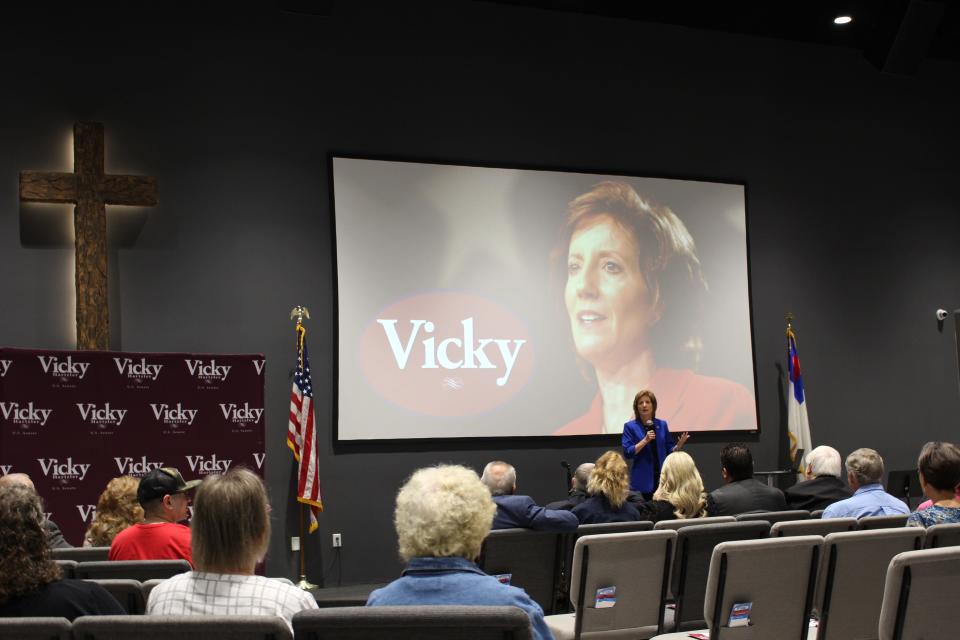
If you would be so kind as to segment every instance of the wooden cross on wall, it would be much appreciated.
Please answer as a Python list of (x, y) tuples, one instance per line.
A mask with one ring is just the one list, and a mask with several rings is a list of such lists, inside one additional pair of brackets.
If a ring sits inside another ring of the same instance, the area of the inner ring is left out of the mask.
[(74, 217), (75, 235), (77, 348), (84, 350), (109, 350), (109, 314), (108, 295), (106, 205), (154, 206), (158, 203), (157, 178), (127, 175), (107, 175), (104, 171), (104, 129), (101, 123), (79, 122), (74, 124), (74, 173), (49, 173), (33, 171), (20, 172), (20, 199), (25, 202), (48, 203), (75, 203)]

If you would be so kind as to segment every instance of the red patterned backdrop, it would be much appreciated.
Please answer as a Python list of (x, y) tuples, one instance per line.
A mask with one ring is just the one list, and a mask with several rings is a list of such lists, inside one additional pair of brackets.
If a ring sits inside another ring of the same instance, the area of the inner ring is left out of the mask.
[(265, 360), (262, 355), (172, 354), (66, 351), (46, 351), (0, 348), (0, 474), (19, 472), (30, 474), (50, 514), (70, 543), (80, 546), (100, 493), (111, 478), (124, 474), (138, 476), (158, 466), (176, 466), (188, 481), (242, 464), (262, 476), (265, 454), (264, 379)]

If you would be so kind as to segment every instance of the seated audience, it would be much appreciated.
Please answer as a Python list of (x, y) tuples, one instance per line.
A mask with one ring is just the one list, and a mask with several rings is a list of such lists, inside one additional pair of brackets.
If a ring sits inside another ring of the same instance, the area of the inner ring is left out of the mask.
[(912, 513), (907, 520), (907, 526), (928, 527), (936, 524), (960, 522), (960, 502), (957, 498), (956, 491), (960, 481), (960, 448), (950, 443), (940, 442), (930, 442), (924, 446), (918, 459), (918, 468), (921, 486), (925, 494), (933, 503), (929, 508)]
[(807, 454), (803, 471), (804, 480), (787, 489), (785, 493), (788, 508), (811, 511), (823, 509), (837, 501), (849, 498), (853, 495), (842, 478), (842, 462), (839, 452), (831, 447), (822, 445), (815, 448)]
[(497, 507), (492, 529), (527, 528), (536, 530), (561, 532), (575, 530), (579, 525), (578, 518), (568, 511), (547, 509), (538, 505), (528, 496), (516, 494), (517, 489), (516, 472), (513, 466), (501, 461), (495, 461), (487, 464), (483, 472), (482, 481), (487, 487)]
[(185, 482), (178, 470), (174, 468), (160, 468), (148, 472), (140, 481), (137, 494), (138, 501), (144, 512), (143, 522), (128, 527), (115, 536), (109, 552), (109, 560), (184, 559), (193, 564), (191, 553), (191, 530), (180, 522), (188, 519), (190, 500), (186, 493), (199, 484), (200, 480)]
[(693, 458), (684, 451), (675, 451), (666, 457), (660, 474), (659, 485), (654, 494), (652, 500), (640, 507), (640, 519), (656, 522), (661, 520), (699, 518), (707, 516), (709, 500)]
[(713, 505), (712, 516), (733, 515), (756, 511), (779, 511), (787, 509), (783, 492), (753, 478), (753, 465), (752, 454), (744, 443), (730, 443), (721, 450), (722, 477), (725, 484), (710, 494)]
[(282, 617), (292, 627), (292, 616), (299, 611), (317, 608), (315, 598), (308, 592), (280, 581), (254, 574), (256, 565), (265, 555), (270, 537), (269, 507), (265, 489), (260, 478), (244, 467), (235, 467), (225, 474), (206, 476), (196, 493), (195, 514), (192, 520), (192, 546), (196, 570), (169, 578), (151, 591), (146, 613), (154, 615), (265, 615)]
[[(488, 490), (472, 470), (459, 466), (440, 466), (417, 470), (398, 492), (394, 521), (398, 537), (400, 555), (407, 564), (400, 577), (386, 586), (371, 593), (366, 606), (417, 605), (468, 605), (513, 606), (522, 609), (530, 618), (534, 637), (543, 640), (553, 637), (545, 623), (542, 610), (522, 589), (500, 583), (497, 579), (482, 572), (475, 563), (497, 510)], [(569, 512), (560, 512), (572, 517)]]
[[(43, 525), (46, 536), (48, 546), (52, 549), (57, 548), (71, 548), (74, 546), (66, 541), (60, 529), (56, 523), (48, 518), (44, 518)], [(27, 474), (23, 473), (11, 473), (4, 476), (0, 477), (0, 487), (18, 485), (24, 486), (36, 493), (35, 485)]]
[(850, 498), (839, 501), (827, 507), (822, 515), (823, 519), (843, 517), (859, 518), (873, 516), (907, 514), (910, 510), (903, 501), (885, 492), (882, 487), (881, 482), (884, 472), (884, 463), (877, 451), (867, 448), (860, 448), (848, 455), (845, 462), (848, 484), (855, 494)]
[(591, 473), (594, 467), (594, 463), (584, 463), (578, 466), (571, 479), (571, 487), (566, 499), (550, 503), (545, 506), (546, 509), (551, 509), (570, 510), (587, 499), (587, 484)]
[(637, 521), (641, 518), (638, 510), (626, 500), (629, 489), (629, 476), (626, 463), (620, 453), (613, 451), (608, 451), (597, 460), (588, 481), (587, 488), (588, 498), (571, 510), (581, 524), (593, 524), (615, 522)]
[(121, 615), (126, 613), (122, 606), (101, 585), (83, 580), (63, 579), (60, 567), (52, 560), (44, 525), (45, 517), (40, 498), (34, 490), (23, 484), (5, 483), (0, 489), (0, 617), (64, 617), (71, 621), (76, 617), (90, 615)]
[(95, 515), (84, 537), (83, 546), (110, 546), (115, 536), (121, 531), (143, 520), (144, 512), (137, 499), (137, 493), (139, 481), (131, 476), (121, 476), (112, 479), (101, 494), (98, 500)]

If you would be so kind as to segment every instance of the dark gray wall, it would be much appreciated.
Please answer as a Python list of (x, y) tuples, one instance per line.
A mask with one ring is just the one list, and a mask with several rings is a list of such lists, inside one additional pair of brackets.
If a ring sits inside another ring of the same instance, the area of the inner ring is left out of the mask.
[[(924, 440), (956, 438), (958, 406), (957, 366), (953, 335), (937, 332), (934, 309), (960, 307), (960, 153), (960, 67), (927, 60), (914, 78), (883, 76), (853, 50), (482, 4), (409, 1), (391, 10), (366, 2), (343, 3), (331, 17), (292, 16), (273, 9), (220, 15), (160, 5), (107, 16), (93, 13), (12, 16), (0, 31), (0, 345), (46, 348), (73, 348), (72, 249), (59, 231), (37, 231), (34, 225), (68, 219), (70, 210), (20, 208), (16, 177), (22, 169), (70, 170), (69, 135), (74, 120), (94, 118), (107, 126), (107, 171), (157, 175), (162, 204), (149, 212), (135, 245), (117, 250), (112, 279), (117, 349), (153, 351), (262, 352), (267, 356), (267, 476), (276, 515), (268, 572), (294, 576), (296, 560), (286, 546), (296, 531), (291, 458), (284, 444), (293, 338), (287, 312), (298, 302), (311, 308), (310, 337), (319, 415), (326, 512), (308, 546), (311, 579), (328, 584), (387, 580), (398, 571), (391, 521), (392, 495), (411, 469), (444, 460), (480, 467), (492, 457), (516, 463), (523, 490), (544, 502), (562, 493), (561, 458), (575, 463), (593, 458), (613, 441), (408, 445), (333, 446), (328, 409), (333, 398), (334, 300), (326, 153), (331, 151), (741, 180), (747, 183), (754, 333), (762, 435), (752, 446), (760, 469), (783, 463), (783, 315), (796, 313), (814, 440), (848, 452), (859, 445), (879, 448), (891, 468), (909, 468)], [(719, 439), (703, 435), (689, 444), (709, 486), (717, 486)], [(144, 220), (113, 210), (119, 237)], [(340, 567), (328, 541), (334, 531), (344, 534)]]

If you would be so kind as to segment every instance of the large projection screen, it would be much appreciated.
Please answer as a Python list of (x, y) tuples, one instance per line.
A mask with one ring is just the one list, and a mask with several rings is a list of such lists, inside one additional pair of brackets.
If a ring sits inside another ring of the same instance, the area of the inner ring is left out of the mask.
[(527, 169), (468, 166), (332, 156), (332, 174), (338, 294), (338, 440), (560, 436), (618, 433), (633, 416), (632, 400), (639, 389), (652, 389), (658, 400), (657, 417), (668, 421), (671, 431), (754, 431), (758, 429), (749, 291), (744, 184)]

